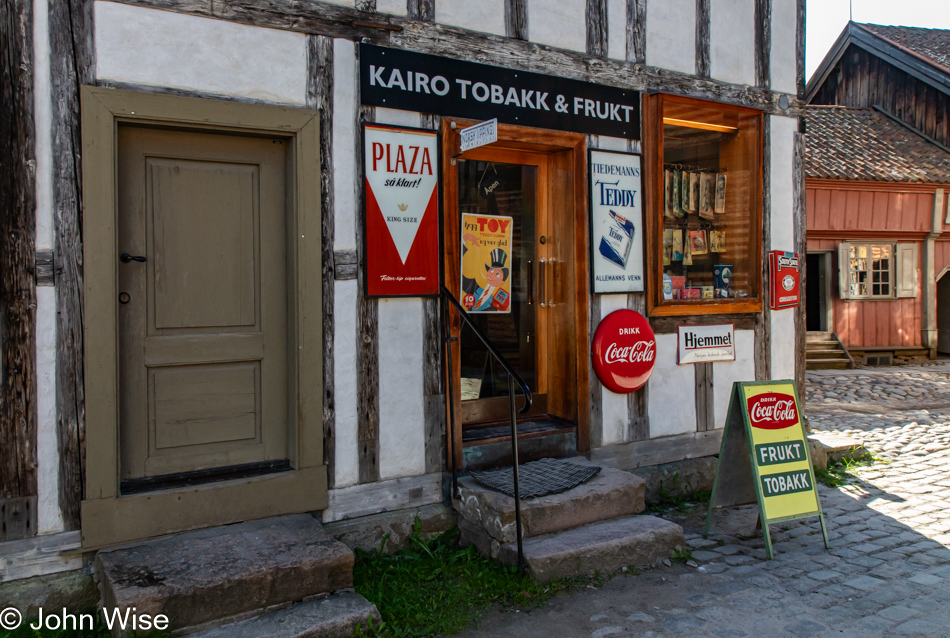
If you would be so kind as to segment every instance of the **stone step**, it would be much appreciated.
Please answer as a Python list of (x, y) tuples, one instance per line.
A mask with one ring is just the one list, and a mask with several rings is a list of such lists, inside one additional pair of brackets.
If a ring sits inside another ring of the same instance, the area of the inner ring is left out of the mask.
[(851, 366), (851, 362), (846, 359), (806, 359), (806, 368), (809, 370), (834, 369), (849, 369)]
[(808, 436), (813, 466), (817, 469), (827, 469), (829, 462), (845, 460), (852, 461), (867, 457), (869, 453), (862, 440), (831, 432), (821, 431), (812, 431)]
[[(644, 510), (645, 482), (641, 477), (615, 468), (603, 467), (599, 473), (588, 481), (570, 490), (556, 494), (522, 500), (522, 529), (524, 537), (538, 536), (615, 518), (637, 514)], [(460, 529), (463, 541), (475, 545), (485, 555), (495, 557), (500, 545), (516, 540), (514, 498), (479, 485), (470, 477), (461, 477), (459, 481), (460, 497), (454, 505), (460, 516)], [(569, 459), (573, 463), (590, 464), (586, 459)]]
[[(685, 547), (683, 528), (676, 524), (653, 516), (640, 515), (616, 519), (524, 540), (523, 545), (526, 563), (532, 576), (542, 584), (559, 578), (593, 574), (598, 571), (605, 574), (614, 572), (626, 566), (641, 567), (652, 565), (672, 555), (675, 549)], [(498, 558), (504, 564), (515, 565), (517, 561), (517, 543), (507, 543), (501, 547)]]
[(136, 608), (138, 613), (163, 614), (170, 618), (172, 632), (185, 633), (247, 618), (277, 607), (352, 587), (353, 552), (328, 534), (317, 520), (306, 514), (274, 518), (184, 533), (97, 554), (101, 598), (105, 608)]
[(358, 625), (366, 626), (370, 617), (378, 626), (380, 614), (374, 605), (355, 592), (341, 592), (327, 598), (304, 603), (300, 603), (246, 620), (226, 625), (194, 635), (194, 638), (258, 638), (264, 636), (271, 638), (333, 638), (352, 635)]
[(847, 359), (847, 353), (841, 350), (821, 350), (817, 351), (811, 350), (806, 350), (806, 359), (828, 359), (843, 358)]

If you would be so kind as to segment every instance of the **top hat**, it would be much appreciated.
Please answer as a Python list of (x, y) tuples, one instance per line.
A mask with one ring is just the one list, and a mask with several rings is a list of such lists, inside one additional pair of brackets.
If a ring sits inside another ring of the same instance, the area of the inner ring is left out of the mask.
[(485, 264), (486, 271), (493, 269), (501, 269), (503, 272), (503, 278), (507, 280), (509, 273), (509, 269), (505, 265), (508, 257), (506, 252), (500, 248), (496, 248), (490, 253), (491, 264)]

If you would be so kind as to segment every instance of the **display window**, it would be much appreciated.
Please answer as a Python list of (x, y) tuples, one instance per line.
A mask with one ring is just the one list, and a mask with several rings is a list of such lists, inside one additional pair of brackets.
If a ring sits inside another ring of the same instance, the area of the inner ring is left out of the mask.
[(761, 245), (762, 114), (754, 110), (675, 96), (657, 95), (646, 98), (645, 121), (647, 152), (655, 152), (651, 178), (654, 189), (648, 203), (650, 281), (654, 292), (648, 295), (651, 315), (757, 312), (762, 309), (761, 292), (762, 268)]

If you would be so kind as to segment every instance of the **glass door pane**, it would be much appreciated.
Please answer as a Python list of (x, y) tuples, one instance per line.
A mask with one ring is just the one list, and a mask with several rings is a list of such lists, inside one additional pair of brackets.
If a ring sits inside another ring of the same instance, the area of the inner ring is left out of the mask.
[[(510, 281), (510, 300), (506, 307), (470, 312), (472, 319), (525, 380), (534, 393), (538, 392), (537, 365), (537, 305), (532, 295), (537, 273), (537, 194), (538, 166), (471, 160), (458, 160), (458, 214), (510, 217), (512, 228), (511, 253), (481, 250), (471, 236), (464, 239), (462, 273), (470, 290), (481, 298), (492, 282)], [(460, 337), (461, 397), (463, 402), (475, 401), (508, 396), (507, 375), (471, 330), (463, 324)], [(493, 410), (481, 411), (486, 417), (491, 418)], [(491, 304), (477, 304), (483, 308), (491, 308)]]

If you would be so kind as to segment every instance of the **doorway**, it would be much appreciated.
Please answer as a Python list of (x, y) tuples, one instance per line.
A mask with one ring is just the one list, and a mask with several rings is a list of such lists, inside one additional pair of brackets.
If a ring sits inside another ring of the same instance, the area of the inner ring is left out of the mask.
[[(583, 136), (556, 133), (537, 144), (538, 132), (516, 127), (499, 127), (499, 142), (460, 154), (455, 129), (445, 136), (444, 191), (446, 286), (467, 309), (470, 317), (526, 382), (532, 393), (532, 409), (519, 417), (519, 439), (532, 439), (522, 460), (577, 452), (589, 446), (587, 374), (587, 266), (586, 208), (583, 204)], [(499, 450), (510, 444), (508, 377), (472, 331), (453, 316), (453, 377), (456, 424), (456, 452), (459, 464), (470, 467), (471, 454), (462, 455), (462, 448), (500, 444)], [(493, 455), (483, 446), (478, 455), (483, 462)], [(497, 236), (503, 239), (485, 241), (485, 236)], [(490, 223), (497, 233), (486, 235)], [(506, 463), (503, 452), (498, 464)]]
[(806, 254), (806, 331), (828, 332), (832, 324), (831, 313), (832, 305), (829, 286), (829, 279), (831, 252), (815, 252)]
[(936, 285), (936, 308), (938, 333), (937, 352), (944, 354), (950, 354), (950, 276), (946, 273), (950, 272), (950, 269), (945, 268), (938, 278)]

